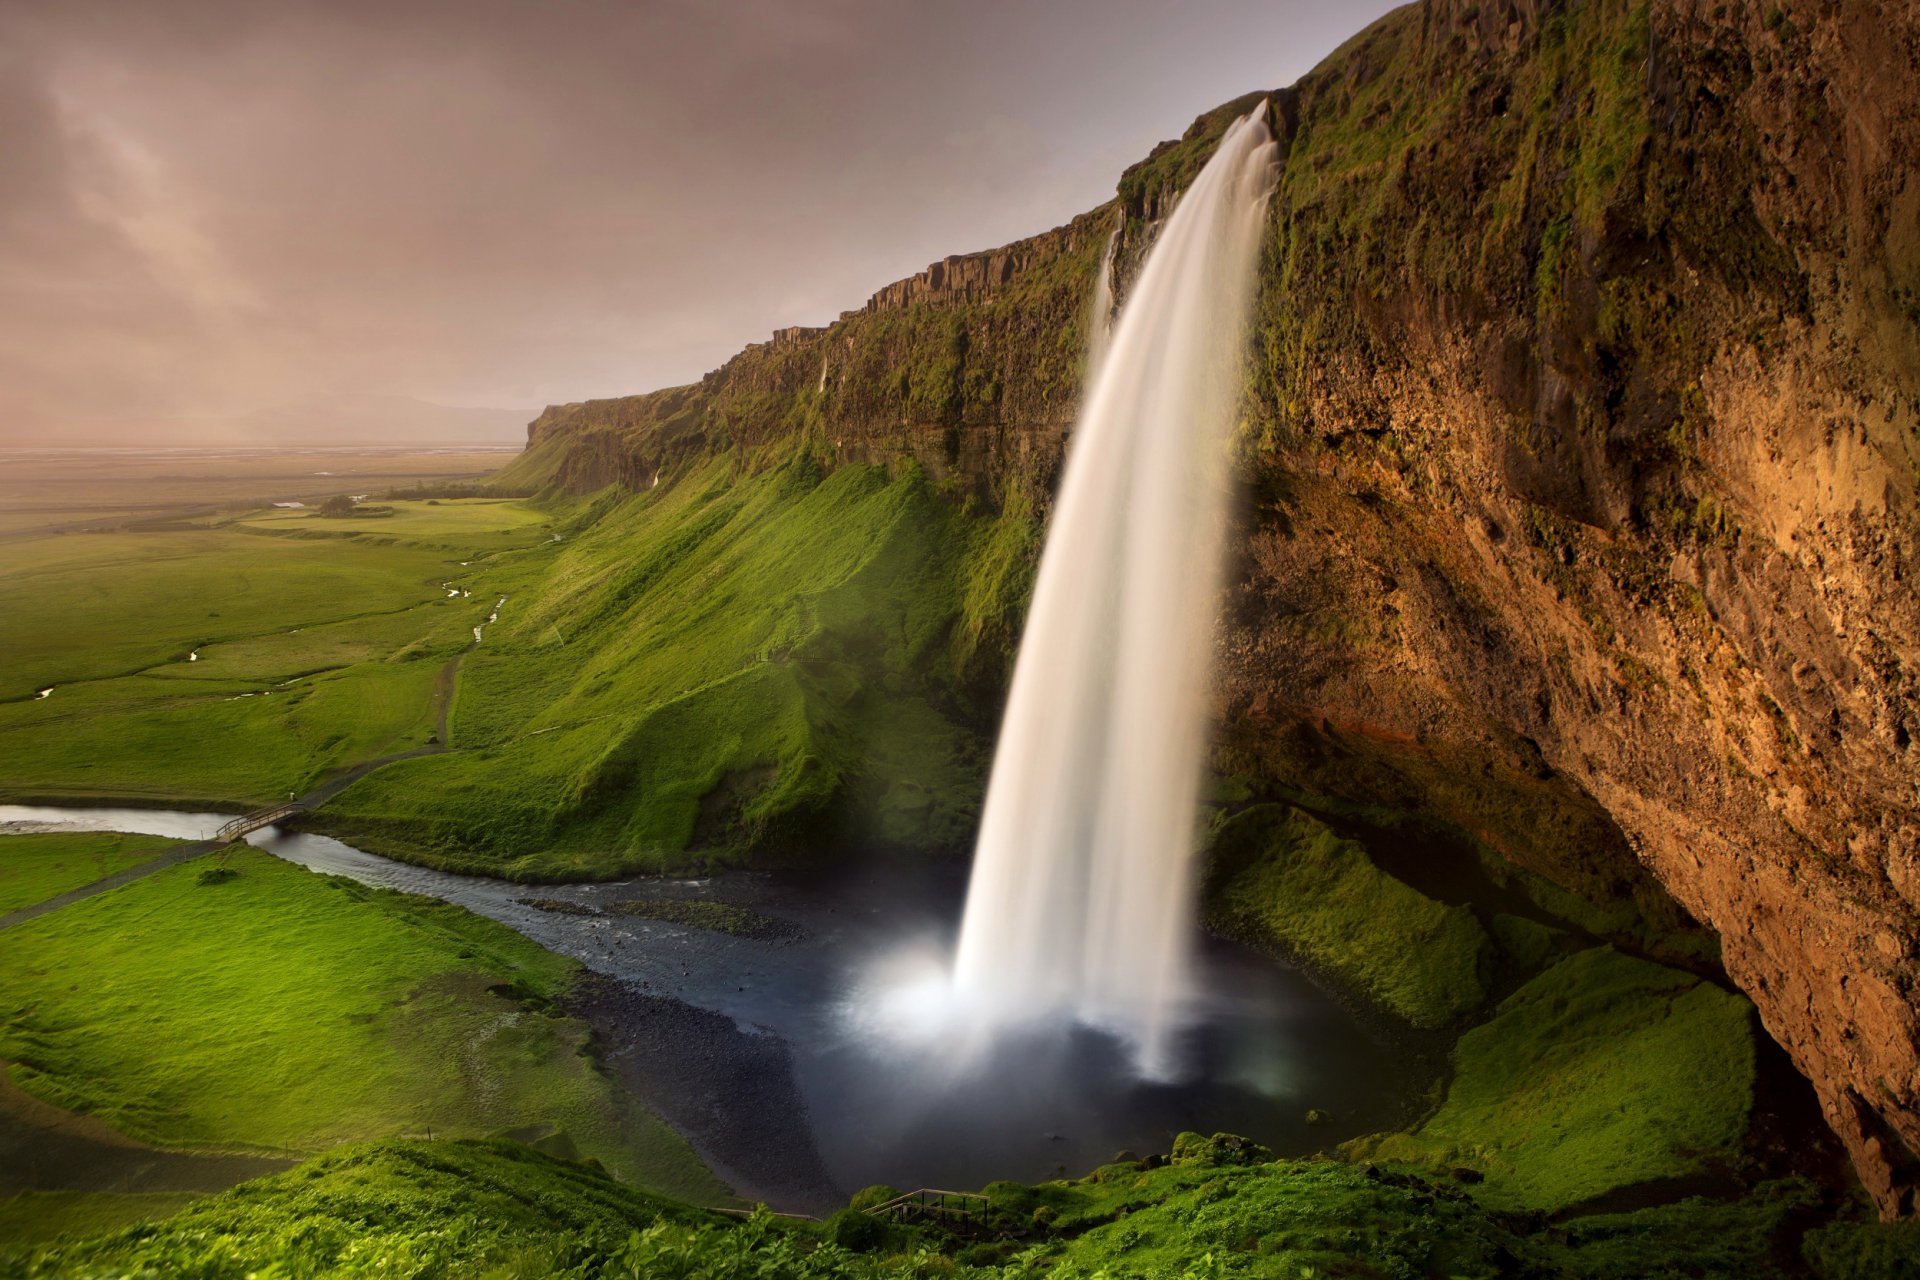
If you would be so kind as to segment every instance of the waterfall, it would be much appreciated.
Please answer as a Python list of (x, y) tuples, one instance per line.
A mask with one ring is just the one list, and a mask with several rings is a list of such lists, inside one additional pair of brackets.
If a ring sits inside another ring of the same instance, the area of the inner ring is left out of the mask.
[(1258, 245), (1277, 164), (1264, 104), (1232, 125), (1165, 225), (1091, 372), (1044, 550), (992, 771), (952, 975), (954, 993), (976, 1031), (995, 1024), (1077, 1021), (1112, 1030), (1132, 1042), (1144, 1073), (1165, 1076), (1186, 984), (1195, 895), (1192, 856), (1207, 737), (1206, 695), (1229, 498), (1228, 440), (1236, 419)]
[(1086, 368), (1086, 380), (1090, 384), (1097, 378), (1112, 331), (1114, 293), (1112, 285), (1112, 273), (1121, 229), (1117, 226), (1109, 236), (1103, 253), (1090, 310), (1090, 331)]

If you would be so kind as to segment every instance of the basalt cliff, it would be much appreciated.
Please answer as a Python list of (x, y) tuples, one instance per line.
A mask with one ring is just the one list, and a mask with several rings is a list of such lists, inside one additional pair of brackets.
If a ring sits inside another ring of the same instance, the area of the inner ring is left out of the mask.
[(690, 387), (547, 409), (510, 479), (578, 492), (645, 489), (716, 456), (745, 470), (803, 452), (828, 471), (854, 463), (919, 468), (968, 521), (1019, 512), (1037, 528), (1071, 427), (1096, 277), (1109, 260), (1120, 295), (1157, 225), (1232, 116), (1265, 101), (1283, 142), (1238, 444), (1248, 497), (1220, 639), (1220, 767), (1254, 789), (1420, 813), (1452, 825), (1520, 867), (1590, 901), (1638, 901), (1649, 916), (1717, 932), (1725, 970), (1808, 1079), (1883, 1214), (1920, 1210), (1920, 707), (1916, 707), (1920, 552), (1920, 11), (1893, 0), (1654, 0), (1423, 0), (1380, 20), (1295, 86), (1230, 102), (1126, 173), (1114, 200), (1053, 231), (995, 251), (945, 259), (821, 329), (784, 330)]

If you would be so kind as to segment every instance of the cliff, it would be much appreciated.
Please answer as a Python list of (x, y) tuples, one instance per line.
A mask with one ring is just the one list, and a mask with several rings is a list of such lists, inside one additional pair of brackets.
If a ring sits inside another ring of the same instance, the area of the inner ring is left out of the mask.
[[(1242, 449), (1250, 497), (1222, 642), (1222, 764), (1269, 790), (1437, 816), (1568, 891), (1672, 914), (1665, 895), (1721, 936), (1725, 968), (1805, 1074), (1883, 1213), (1913, 1213), (1920, 1153), (1920, 794), (1916, 794), (1916, 434), (1920, 415), (1920, 14), (1891, 0), (1426, 2), (1393, 12), (1271, 103), (1286, 151), (1266, 255)], [(945, 260), (821, 330), (787, 331), (686, 388), (547, 410), (516, 473), (582, 493), (610, 483), (641, 489), (718, 454), (749, 470), (799, 452), (831, 466), (916, 461), (969, 512), (1045, 497), (1073, 411), (1093, 278), (1115, 228), (1121, 281), (1241, 100), (1218, 110), (1123, 176), (1116, 200), (1051, 233), (990, 253)]]

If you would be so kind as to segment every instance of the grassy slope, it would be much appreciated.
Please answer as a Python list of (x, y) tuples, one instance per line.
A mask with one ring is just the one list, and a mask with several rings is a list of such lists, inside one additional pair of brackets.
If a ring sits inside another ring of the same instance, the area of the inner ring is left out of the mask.
[(1369, 1000), (1421, 1028), (1449, 1025), (1484, 1002), (1493, 944), (1469, 909), (1437, 903), (1373, 867), (1361, 845), (1338, 837), (1311, 816), (1284, 806), (1260, 805), (1227, 819), (1217, 830), (1211, 851), (1207, 909), (1213, 927), (1257, 943), (1275, 945), (1350, 986)]
[(114, 833), (47, 833), (0, 836), (0, 914), (44, 901), (66, 891), (100, 880), (178, 843), (164, 838)]
[[(322, 877), (245, 848), (226, 861), (237, 877), (203, 884), (204, 863), (187, 864), (0, 933), (0, 1053), (14, 1082), (51, 1103), (96, 1115), (136, 1139), (192, 1147), (314, 1151), (344, 1141), (417, 1131), (479, 1135), (507, 1129), (544, 1133), (651, 1185), (708, 1200), (723, 1193), (684, 1144), (659, 1122), (619, 1100), (585, 1054), (587, 1027), (549, 1013), (545, 1001), (568, 984), (575, 967), (501, 926), (447, 905)], [(489, 990), (511, 986), (521, 999)]]
[[(1490, 1213), (1458, 1184), (1328, 1161), (1244, 1163), (1201, 1156), (1157, 1169), (1117, 1163), (1079, 1180), (1032, 1187), (992, 1184), (990, 1222), (1010, 1238), (981, 1244), (890, 1229), (845, 1214), (820, 1227), (762, 1219), (744, 1223), (698, 1214), (631, 1190), (590, 1170), (505, 1143), (387, 1143), (347, 1149), (195, 1205), (170, 1220), (14, 1258), (9, 1272), (31, 1277), (163, 1274), (237, 1280), (254, 1273), (286, 1277), (435, 1275), (760, 1278), (911, 1276), (1006, 1277), (1368, 1276), (1561, 1277), (1567, 1280), (1780, 1280), (1789, 1215), (1813, 1202), (1803, 1183), (1769, 1184), (1738, 1203), (1700, 1201), (1555, 1225), (1527, 1215)], [(1848, 1225), (1813, 1236), (1808, 1253), (1821, 1280), (1905, 1275), (1913, 1264), (1912, 1234)]]
[(452, 733), (459, 752), (384, 769), (344, 794), (327, 815), (335, 830), (442, 865), (527, 877), (602, 876), (760, 848), (784, 851), (826, 831), (904, 847), (957, 847), (972, 830), (983, 767), (974, 734), (946, 714), (951, 688), (985, 637), (997, 637), (1024, 594), (1029, 545), (1004, 523), (965, 520), (918, 474), (851, 465), (827, 474), (800, 458), (741, 479), (716, 463), (645, 494), (603, 503), (539, 574), (531, 572), (484, 647), (466, 661)]
[(190, 1192), (159, 1192), (131, 1193), (27, 1190), (0, 1201), (0, 1261), (10, 1249), (20, 1251), (59, 1240), (112, 1233), (133, 1225), (169, 1218), (203, 1196)]
[[(397, 516), (378, 521), (333, 521), (298, 512), (261, 515), (210, 529), (49, 537), (14, 545), (0, 587), (0, 688), (16, 698), (0, 704), (0, 792), (17, 796), (118, 797), (249, 806), (309, 785), (329, 770), (424, 744), (433, 730), (430, 701), (442, 663), (465, 647), (516, 567), (515, 549), (545, 546), (551, 515), (521, 502), (396, 503)], [(50, 684), (55, 692), (43, 701), (19, 696)], [(448, 580), (472, 593), (449, 599)]]
[(636, 1227), (653, 1223), (662, 1213), (695, 1215), (577, 1165), (554, 1160), (511, 1143), (385, 1143), (332, 1153), (289, 1173), (249, 1184), (204, 1202), (155, 1227), (135, 1227), (95, 1244), (71, 1247), (17, 1267), (25, 1275), (114, 1275), (145, 1266), (149, 1274), (241, 1279), (272, 1265), (278, 1277), (479, 1275), (484, 1264), (527, 1264), (510, 1275), (553, 1275), (569, 1253), (609, 1252)]
[(1462, 1035), (1453, 1053), (1454, 1075), (1441, 1108), (1415, 1131), (1362, 1142), (1357, 1149), (1378, 1159), (1435, 1166), (1468, 1166), (1484, 1173), (1483, 1200), (1503, 1208), (1561, 1209), (1620, 1187), (1696, 1172), (1731, 1159), (1747, 1133), (1755, 1071), (1752, 1006), (1744, 999), (1674, 970), (1599, 946), (1561, 960), (1502, 1003), (1493, 1018)]

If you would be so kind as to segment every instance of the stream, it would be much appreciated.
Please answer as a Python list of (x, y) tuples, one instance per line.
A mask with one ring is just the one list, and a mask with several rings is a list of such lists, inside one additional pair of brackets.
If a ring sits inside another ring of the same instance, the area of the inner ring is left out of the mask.
[[(593, 974), (572, 1011), (595, 1024), (607, 1064), (638, 1097), (676, 1127), (741, 1195), (790, 1211), (827, 1212), (869, 1183), (971, 1189), (998, 1178), (1032, 1181), (1085, 1172), (1123, 1152), (1165, 1152), (1179, 1130), (1239, 1132), (1286, 1154), (1305, 1154), (1403, 1123), (1434, 1068), (1410, 1050), (1392, 1044), (1289, 964), (1208, 936), (1199, 940), (1198, 987), (1208, 993), (1180, 1040), (1186, 1070), (1178, 1084), (1141, 1081), (1122, 1046), (1105, 1034), (1077, 1026), (1005, 1041), (965, 1068), (899, 1047), (882, 1024), (900, 1013), (874, 996), (884, 967), (950, 954), (965, 889), (965, 867), (874, 858), (818, 874), (733, 872), (692, 879), (642, 877), (610, 883), (532, 886), (423, 868), (374, 855), (327, 836), (268, 828), (247, 838), (256, 848), (317, 872), (456, 903), (577, 961)], [(0, 830), (112, 830), (203, 840), (232, 815), (154, 810), (0, 805)], [(744, 907), (768, 936), (742, 936), (622, 913), (617, 904), (641, 899)]]

